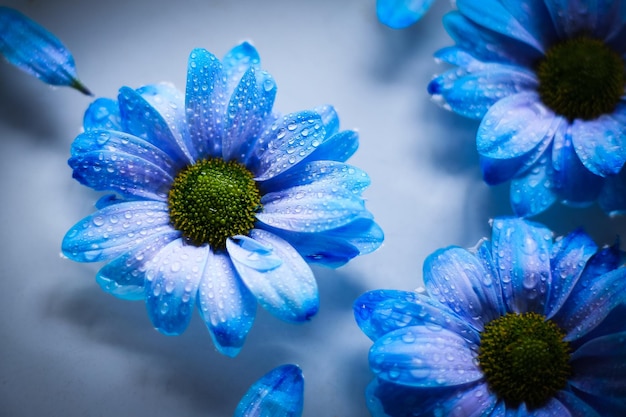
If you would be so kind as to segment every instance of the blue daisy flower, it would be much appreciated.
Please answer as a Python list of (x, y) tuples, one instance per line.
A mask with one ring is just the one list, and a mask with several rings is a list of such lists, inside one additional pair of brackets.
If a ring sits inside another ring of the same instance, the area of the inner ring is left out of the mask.
[(354, 310), (357, 324), (374, 342), (369, 355), (370, 367), (377, 377), (368, 388), (368, 406), (374, 416), (624, 416), (626, 412), (626, 325), (624, 320), (626, 291), (626, 271), (623, 254), (616, 245), (599, 249), (581, 229), (553, 241), (551, 231), (543, 226), (517, 218), (501, 218), (494, 221), (491, 241), (483, 240), (472, 250), (450, 247), (437, 251), (426, 259), (423, 269), (425, 292), (382, 290), (368, 292), (355, 301)]
[(68, 49), (62, 44), (60, 40), (40, 25), (16, 10), (8, 7), (0, 7), (0, 52), (6, 60), (22, 70), (40, 79), (44, 82), (52, 85), (69, 86), (87, 95), (92, 94), (77, 78), (74, 59)]
[(121, 87), (117, 100), (99, 98), (89, 106), (84, 118), (84, 132), (73, 141), (69, 162), (76, 180), (96, 190), (113, 191), (96, 203), (97, 211), (69, 229), (62, 243), (63, 254), (77, 262), (110, 261), (97, 273), (97, 280), (104, 290), (124, 299), (145, 299), (149, 316), (156, 328), (166, 334), (179, 334), (186, 329), (196, 304), (220, 352), (234, 357), (239, 351), (255, 317), (257, 301), (272, 314), (288, 322), (304, 322), (317, 313), (319, 301), (316, 283), (308, 262), (337, 268), (355, 256), (373, 251), (382, 243), (383, 235), (360, 195), (371, 182), (364, 171), (345, 163), (359, 145), (356, 131), (339, 131), (339, 119), (332, 106), (282, 115), (271, 112), (277, 88), (271, 75), (260, 69), (259, 54), (251, 44), (243, 43), (230, 50), (222, 61), (204, 49), (194, 49), (190, 55), (185, 96), (169, 84), (150, 85), (137, 89)]
[(464, 116), (481, 120), (477, 133), (477, 144), (484, 180), (491, 185), (511, 181), (510, 199), (514, 212), (520, 216), (533, 216), (545, 210), (556, 201), (575, 206), (588, 206), (597, 200), (606, 213), (617, 214), (626, 211), (626, 173), (623, 167), (626, 160), (626, 98), (625, 94), (626, 4), (621, 1), (567, 1), (545, 0), (516, 1), (496, 0), (457, 0), (458, 10), (444, 16), (444, 26), (457, 45), (439, 50), (435, 57), (456, 67), (434, 78), (428, 86), (429, 93), (446, 107)]
[(253, 384), (241, 400), (234, 414), (234, 417), (301, 417), (303, 408), (304, 382), (301, 369), (297, 365), (287, 364), (273, 369)]
[(376, 0), (376, 8), (377, 16), (380, 22), (394, 29), (400, 29), (408, 27), (419, 20), (430, 8), (434, 0)]

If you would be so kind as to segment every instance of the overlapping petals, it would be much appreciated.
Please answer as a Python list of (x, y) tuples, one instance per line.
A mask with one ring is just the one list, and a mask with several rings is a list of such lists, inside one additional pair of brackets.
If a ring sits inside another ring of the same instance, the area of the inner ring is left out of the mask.
[(0, 52), (6, 60), (25, 72), (38, 78), (44, 82), (52, 85), (69, 86), (87, 95), (92, 94), (79, 80), (76, 73), (74, 58), (68, 49), (62, 44), (60, 40), (46, 29), (37, 23), (16, 10), (8, 7), (0, 7)]
[[(229, 51), (222, 61), (204, 49), (194, 49), (190, 55), (185, 96), (170, 84), (149, 85), (136, 89), (122, 87), (116, 100), (100, 98), (91, 103), (84, 117), (84, 131), (74, 140), (69, 161), (75, 179), (94, 190), (112, 192), (97, 203), (97, 211), (76, 224), (66, 235), (62, 245), (65, 256), (79, 262), (107, 261), (96, 277), (102, 288), (123, 299), (145, 299), (150, 319), (156, 328), (165, 334), (179, 334), (186, 329), (196, 305), (219, 351), (233, 357), (240, 351), (255, 318), (257, 303), (279, 318), (294, 323), (306, 321), (317, 313), (319, 302), (316, 282), (308, 263), (337, 267), (380, 246), (384, 235), (365, 206), (361, 194), (371, 181), (365, 172), (344, 162), (358, 149), (358, 133), (339, 130), (339, 118), (331, 105), (283, 115), (271, 112), (277, 88), (272, 76), (261, 69), (258, 53), (247, 41)], [(249, 171), (261, 195), (262, 209), (256, 213), (256, 222), (249, 234), (229, 236), (223, 249), (193, 244), (170, 222), (168, 198), (173, 183), (181, 170), (209, 157), (238, 162)]]
[[(491, 240), (484, 240), (471, 250), (451, 247), (436, 251), (424, 262), (424, 293), (393, 290), (369, 291), (354, 302), (354, 311), (357, 324), (374, 342), (369, 355), (370, 367), (377, 377), (367, 390), (368, 406), (374, 416), (482, 415), (502, 416), (559, 415), (623, 415), (626, 411), (624, 401), (626, 379), (624, 367), (626, 325), (621, 317), (626, 296), (626, 269), (624, 255), (617, 245), (601, 248), (581, 229), (554, 240), (550, 230), (539, 224), (516, 218), (494, 219)], [(566, 386), (539, 408), (529, 409), (524, 402), (518, 407), (511, 406), (490, 389), (477, 359), (481, 335), (485, 325), (509, 313), (520, 314), (530, 312), (540, 314), (557, 325), (562, 331), (572, 350), (569, 362), (573, 370)]]
[(588, 206), (597, 201), (608, 214), (622, 214), (626, 209), (626, 201), (622, 198), (625, 178), (626, 146), (623, 141), (626, 136), (625, 97), (624, 92), (613, 110), (590, 119), (579, 117), (572, 118), (554, 112), (540, 97), (537, 64), (554, 45), (584, 34), (603, 43), (619, 56), (624, 56), (624, 40), (626, 25), (621, 2), (535, 0), (523, 2), (503, 0), (474, 1), (457, 0), (458, 9), (444, 16), (444, 26), (455, 42), (455, 46), (443, 48), (435, 54), (435, 58), (456, 66), (431, 80), (428, 89), (434, 100), (452, 111), (481, 121), (476, 137), (484, 180), (491, 185), (511, 181), (510, 200), (515, 215), (529, 217), (544, 211), (557, 201), (576, 207)]

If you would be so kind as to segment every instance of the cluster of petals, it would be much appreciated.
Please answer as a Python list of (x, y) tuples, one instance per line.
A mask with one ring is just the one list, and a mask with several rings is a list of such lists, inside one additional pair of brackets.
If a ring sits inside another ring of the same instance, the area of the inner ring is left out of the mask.
[[(450, 247), (436, 251), (425, 260), (423, 270), (425, 291), (375, 290), (364, 294), (354, 302), (354, 313), (359, 326), (374, 342), (369, 355), (370, 366), (376, 377), (368, 388), (368, 406), (374, 416), (616, 416), (626, 416), (626, 324), (624, 320), (626, 292), (626, 266), (618, 244), (600, 249), (582, 229), (553, 240), (551, 231), (542, 225), (517, 218), (498, 218), (493, 223), (491, 240), (483, 240), (470, 251), (459, 247)], [(563, 388), (538, 409), (528, 409), (525, 403), (513, 408), (492, 391), (477, 360), (482, 331), (488, 323), (509, 313), (522, 314), (529, 312), (540, 314), (557, 325), (564, 333), (564, 340), (570, 344), (572, 374)]]
[[(117, 100), (100, 98), (91, 103), (84, 117), (84, 132), (73, 141), (69, 163), (75, 179), (96, 190), (114, 192), (97, 201), (97, 211), (80, 221), (67, 232), (62, 244), (63, 254), (77, 262), (109, 261), (97, 274), (97, 280), (104, 290), (126, 299), (145, 299), (151, 322), (164, 334), (179, 334), (185, 330), (197, 305), (219, 351), (232, 357), (238, 353), (255, 318), (257, 302), (274, 315), (288, 322), (303, 322), (315, 315), (319, 305), (317, 286), (309, 262), (331, 267), (341, 266), (355, 256), (373, 251), (382, 243), (383, 235), (360, 195), (370, 182), (365, 172), (345, 162), (359, 146), (356, 131), (340, 131), (338, 115), (331, 105), (284, 115), (272, 111), (277, 86), (270, 74), (260, 68), (259, 52), (247, 41), (230, 50), (221, 61), (205, 49), (195, 49), (190, 54), (185, 95), (169, 84), (148, 85), (137, 89), (121, 87)], [(223, 249), (191, 244), (171, 223), (168, 210), (168, 192), (178, 171), (208, 157), (237, 162), (250, 171), (261, 194), (262, 210), (256, 214), (255, 226), (248, 234), (231, 236)]]
[(555, 112), (542, 102), (538, 92), (539, 82), (535, 67), (552, 46), (583, 34), (600, 41), (624, 60), (626, 52), (626, 7), (622, 1), (500, 0), (457, 0), (457, 10), (445, 15), (443, 23), (456, 45), (441, 49), (435, 54), (436, 58), (455, 67), (434, 78), (428, 86), (429, 93), (446, 107), (464, 116), (480, 120), (476, 139), (484, 180), (491, 185), (511, 181), (510, 201), (517, 216), (533, 216), (545, 210), (557, 201), (574, 206), (587, 206), (597, 201), (606, 213), (617, 214), (626, 211), (626, 173), (623, 167), (626, 160), (626, 102), (623, 94), (612, 112), (588, 120), (580, 118), (570, 119)]

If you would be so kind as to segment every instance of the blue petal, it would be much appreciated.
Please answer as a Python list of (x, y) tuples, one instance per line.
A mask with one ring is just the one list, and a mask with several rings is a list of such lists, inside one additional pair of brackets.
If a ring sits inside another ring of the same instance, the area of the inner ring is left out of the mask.
[(227, 108), (227, 114), (225, 126), (225, 134), (222, 144), (222, 155), (225, 160), (236, 159), (241, 162), (245, 163), (251, 150), (263, 129), (266, 127), (267, 117), (271, 112), (276, 92), (276, 84), (269, 73), (259, 71), (258, 76), (251, 67), (242, 77), (240, 82), (234, 90)]
[(141, 138), (151, 143), (162, 150), (169, 155), (182, 166), (190, 163), (193, 159), (187, 152), (184, 145), (172, 131), (168, 123), (163, 117), (139, 92), (127, 87), (122, 87), (119, 92), (118, 99), (123, 130)]
[(377, 16), (380, 22), (392, 28), (397, 29), (406, 28), (420, 19), (431, 6), (434, 0), (377, 0), (376, 7)]
[(238, 276), (228, 254), (221, 252), (215, 253), (210, 251), (200, 282), (197, 296), (198, 300), (200, 313), (209, 330), (215, 345), (221, 353), (234, 358), (242, 348), (256, 315), (256, 301), (254, 297), (241, 281)]
[(543, 314), (550, 277), (550, 256), (552, 248), (552, 232), (542, 225), (515, 218), (499, 218), (494, 221), (492, 229), (492, 250), (496, 268), (499, 272), (504, 299), (508, 307), (508, 311), (516, 313), (533, 312)]
[(197, 293), (198, 286), (207, 257), (208, 247), (198, 247), (184, 243), (184, 239), (176, 239), (167, 245), (150, 260), (146, 266), (146, 305), (149, 316), (155, 328), (166, 335), (179, 335), (187, 328), (192, 315)]
[(137, 197), (160, 201), (165, 201), (173, 179), (171, 175), (159, 166), (141, 157), (116, 151), (97, 150), (80, 154), (69, 159), (68, 163), (73, 170), (73, 177), (81, 183), (98, 191), (113, 191), (125, 197)]
[(471, 55), (484, 62), (495, 62), (520, 65), (532, 69), (536, 61), (542, 58), (543, 54), (536, 49), (522, 42), (509, 37), (506, 33), (502, 34), (483, 28), (467, 18), (457, 11), (453, 11), (445, 15), (443, 19), (444, 27), (460, 49), (470, 52)]
[(436, 101), (443, 100), (454, 111), (468, 118), (481, 119), (494, 104), (503, 98), (525, 91), (535, 89), (538, 83), (533, 73), (522, 68), (494, 63), (481, 66), (480, 70), (474, 71), (470, 70), (452, 69), (433, 79), (428, 86), (428, 91)]
[(479, 126), (477, 134), (477, 147), (479, 154), (490, 158), (503, 159), (513, 158), (528, 153), (542, 141), (551, 141), (559, 124), (560, 119), (544, 106), (536, 92), (530, 91), (509, 96), (500, 100), (490, 108)]
[(572, 417), (601, 417), (599, 413), (583, 400), (573, 393), (565, 390), (561, 390), (555, 395), (558, 400), (565, 406), (570, 413)]
[(620, 172), (626, 160), (626, 126), (622, 123), (609, 116), (603, 115), (596, 119), (588, 121), (584, 121), (579, 119), (574, 120), (571, 129), (572, 142), (579, 157), (583, 165), (593, 173), (600, 176), (614, 175)]
[(455, 417), (475, 417), (490, 416), (499, 402), (497, 396), (491, 393), (486, 383), (481, 383), (469, 389), (464, 390), (448, 400), (444, 402), (442, 406), (438, 408), (435, 415)]
[(399, 329), (391, 332), (378, 339), (370, 349), (369, 358), (371, 370), (380, 378), (388, 381), (407, 386), (428, 388), (433, 387), (456, 386), (476, 381), (482, 378), (482, 373), (476, 364), (477, 352), (478, 347), (464, 339), (460, 336), (445, 329), (431, 329), (425, 326), (413, 326)]
[(614, 216), (622, 214), (626, 214), (626, 170), (623, 169), (618, 175), (605, 177), (604, 186), (599, 197), (599, 203), (603, 210), (610, 215)]
[(122, 130), (120, 112), (118, 103), (114, 100), (106, 98), (99, 98), (90, 104), (84, 115), (83, 122), (83, 126), (86, 131), (94, 129), (115, 130), (119, 131)]
[(582, 164), (575, 151), (572, 143), (571, 136), (568, 132), (566, 124), (562, 128), (558, 129), (554, 138), (552, 152), (552, 162), (553, 170), (552, 172), (553, 188), (560, 198), (564, 203), (576, 206), (583, 206), (588, 205), (595, 201), (602, 190), (603, 180), (602, 178), (592, 173)]
[(134, 300), (145, 299), (145, 266), (148, 261), (166, 245), (170, 243), (171, 241), (180, 237), (180, 232), (176, 231), (172, 229), (147, 238), (140, 244), (129, 250), (111, 261), (99, 270), (97, 275), (96, 280), (103, 290), (121, 299)]
[(379, 248), (384, 239), (384, 234), (381, 228), (370, 218), (359, 218), (344, 226), (319, 233), (295, 232), (270, 227), (266, 225), (262, 225), (264, 229), (282, 238), (291, 244), (307, 262), (323, 265), (327, 267), (336, 268), (343, 265), (356, 256), (369, 253)]
[(542, 45), (544, 49), (548, 48), (559, 40), (558, 35), (553, 25), (552, 19), (544, 0), (525, 0), (523, 3), (518, 0), (500, 0), (501, 4), (508, 12), (511, 16), (515, 18), (528, 33)]
[(566, 406), (557, 399), (553, 397), (545, 404), (539, 408), (529, 410), (524, 402), (516, 409), (507, 410), (506, 417), (512, 416), (520, 417), (572, 417)]
[(303, 409), (304, 387), (304, 380), (300, 368), (295, 365), (288, 364), (277, 367), (265, 375), (253, 384), (240, 401), (234, 414), (234, 417), (301, 417)]
[(77, 262), (93, 262), (111, 259), (142, 243), (151, 236), (172, 230), (169, 221), (167, 205), (161, 202), (141, 201), (125, 202), (106, 207), (86, 217), (71, 228), (66, 234), (62, 243), (62, 249), (65, 256)]
[(221, 151), (223, 132), (223, 125), (226, 115), (226, 103), (228, 99), (226, 95), (226, 79), (222, 69), (222, 65), (218, 58), (204, 49), (194, 49), (190, 54), (188, 66), (186, 90), (186, 114), (192, 145), (188, 148), (194, 159), (221, 156)]
[(598, 276), (594, 274), (583, 274), (574, 289), (561, 308), (552, 319), (566, 332), (566, 340), (571, 341), (580, 338), (600, 324), (615, 307), (626, 300), (626, 267), (622, 267)]
[(51, 85), (70, 86), (87, 95), (92, 94), (77, 78), (74, 59), (69, 50), (52, 34), (40, 25), (16, 10), (6, 7), (0, 7), (0, 52), (11, 64)]
[(335, 109), (332, 105), (323, 105), (315, 108), (314, 111), (319, 114), (322, 120), (327, 137), (334, 135), (339, 132), (340, 121), (337, 113)]
[(303, 111), (287, 115), (273, 123), (261, 136), (256, 144), (256, 148), (253, 152), (248, 167), (253, 170), (257, 181), (267, 180), (287, 170), (304, 159), (320, 145), (325, 137), (325, 132), (320, 115), (311, 111)]
[(327, 160), (345, 162), (355, 153), (359, 146), (359, 136), (357, 131), (348, 130), (331, 135), (333, 136), (328, 137), (318, 146), (316, 150), (303, 160), (303, 162), (310, 162), (316, 160)]
[(194, 146), (191, 140), (188, 126), (186, 122), (186, 115), (185, 98), (181, 92), (171, 84), (167, 83), (159, 83), (161, 84), (146, 85), (136, 90), (158, 113), (166, 124), (175, 142), (184, 150), (187, 155), (191, 155), (190, 149)]
[(450, 247), (436, 251), (424, 260), (423, 273), (424, 284), (431, 297), (436, 299), (469, 323), (480, 332), (484, 325), (494, 319), (500, 317), (502, 302), (499, 286), (494, 285), (494, 276), (484, 268), (482, 262), (475, 256), (466, 250), (458, 247)]
[(552, 168), (549, 157), (550, 149), (549, 147), (539, 160), (538, 160), (530, 171), (511, 181), (510, 194), (511, 205), (515, 214), (521, 217), (528, 217), (536, 215), (542, 212), (551, 206), (557, 199), (557, 195), (552, 186), (551, 178), (552, 174)]
[(588, 393), (599, 396), (605, 396), (624, 399), (626, 395), (626, 331), (593, 339), (589, 341), (572, 353), (571, 358), (571, 363), (573, 370), (573, 374), (569, 381), (574, 387)]
[[(263, 230), (253, 229), (248, 236), (259, 244), (259, 248), (248, 248), (246, 239), (236, 238), (227, 240), (227, 250), (240, 277), (257, 299), (261, 306), (280, 319), (290, 322), (302, 322), (308, 320), (317, 313), (319, 306), (319, 299), (317, 285), (312, 271), (295, 249), (282, 239)], [(258, 257), (278, 257), (283, 263), (269, 270), (267, 262), (259, 262), (259, 269), (254, 266)], [(238, 248), (249, 249), (242, 251)]]
[[(529, 32), (528, 28), (516, 19), (517, 15), (513, 15), (512, 12), (516, 13), (520, 11), (521, 5), (509, 10), (498, 0), (483, 0), (480, 2), (469, 0), (457, 0), (456, 4), (460, 12), (466, 17), (481, 26), (497, 33), (513, 38), (531, 46), (541, 52), (545, 52), (541, 40), (536, 38), (534, 35), (540, 35), (544, 32), (533, 24), (534, 34)], [(525, 24), (535, 18), (533, 9), (533, 15), (526, 18), (522, 15)], [(546, 13), (538, 13), (537, 16), (541, 16)]]
[(616, 2), (604, 0), (596, 0), (592, 1), (584, 0), (546, 0), (545, 3), (550, 13), (556, 29), (561, 38), (570, 38), (578, 35), (582, 32), (588, 33), (594, 37), (601, 39), (617, 30), (623, 23), (618, 18), (620, 14), (619, 10), (620, 2)]
[(544, 314), (547, 318), (551, 318), (561, 307), (578, 281), (585, 267), (587, 262), (596, 252), (598, 248), (590, 236), (579, 229), (554, 242), (553, 250), (553, 254), (551, 258), (551, 279), (546, 307)]
[(429, 296), (412, 292), (396, 290), (374, 290), (361, 295), (353, 304), (355, 320), (363, 332), (374, 341), (395, 330), (413, 326), (424, 326), (434, 329), (445, 329), (455, 333), (474, 344), (479, 342), (479, 332), (469, 323)]
[(228, 86), (228, 91), (233, 91), (235, 87), (240, 81), (244, 73), (250, 68), (260, 69), (260, 57), (254, 46), (248, 42), (243, 42), (233, 48), (226, 54), (222, 60), (224, 72)]

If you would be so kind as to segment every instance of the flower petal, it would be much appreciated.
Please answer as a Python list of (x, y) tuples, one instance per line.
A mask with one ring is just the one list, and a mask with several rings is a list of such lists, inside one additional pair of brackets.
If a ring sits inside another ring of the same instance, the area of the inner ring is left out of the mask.
[(578, 281), (587, 262), (596, 252), (598, 248), (591, 237), (582, 231), (582, 229), (578, 229), (558, 240), (554, 243), (552, 256), (550, 261), (551, 267), (551, 279), (546, 307), (544, 314), (547, 318), (551, 318), (561, 307)]
[(11, 63), (25, 72), (38, 78), (44, 82), (53, 85), (69, 86), (87, 95), (92, 94), (77, 78), (74, 59), (69, 50), (54, 35), (37, 23), (16, 10), (8, 7), (0, 7), (0, 53)]
[(200, 313), (209, 330), (215, 345), (221, 353), (234, 358), (242, 348), (248, 333), (254, 321), (256, 313), (256, 301), (254, 297), (241, 281), (238, 276), (228, 254), (224, 252), (217, 252), (209, 251), (208, 258), (201, 278), (197, 295)]
[[(516, 19), (518, 15), (513, 13), (523, 10), (520, 6), (508, 9), (499, 0), (484, 0), (479, 3), (471, 0), (457, 0), (456, 4), (460, 12), (466, 17), (481, 26), (485, 28), (520, 41), (532, 47), (541, 52), (545, 52), (544, 47), (539, 40), (528, 31), (528, 27), (522, 24)], [(524, 18), (524, 24), (535, 18), (535, 12), (541, 11), (533, 9), (533, 15), (526, 18), (525, 16), (528, 12), (523, 13), (520, 17)], [(544, 30), (539, 30), (535, 27), (534, 34), (539, 35), (544, 33)], [(546, 13), (537, 13), (537, 16), (541, 16)]]
[(511, 181), (510, 192), (511, 205), (515, 214), (521, 217), (529, 217), (541, 213), (551, 206), (557, 199), (557, 195), (550, 180), (553, 170), (549, 159), (550, 149), (549, 147), (530, 171), (525, 173), (521, 177), (515, 178)]
[(93, 262), (111, 259), (142, 243), (151, 236), (172, 230), (169, 221), (167, 205), (161, 202), (145, 201), (136, 201), (132, 202), (124, 202), (106, 207), (88, 216), (69, 229), (62, 242), (62, 250), (64, 255), (77, 262)]
[(496, 395), (492, 394), (488, 388), (487, 384), (484, 383), (476, 385), (470, 389), (464, 390), (448, 400), (444, 402), (442, 406), (438, 408), (435, 415), (454, 417), (481, 417), (490, 416), (499, 401)]
[(513, 158), (529, 152), (544, 140), (551, 141), (555, 133), (559, 120), (555, 115), (542, 104), (536, 92), (529, 91), (505, 97), (493, 105), (487, 112), (478, 129), (477, 136), (477, 147), (479, 154), (490, 158), (503, 159)]
[(106, 98), (98, 98), (90, 104), (83, 117), (83, 125), (85, 132), (94, 129), (114, 130), (121, 131), (122, 129), (120, 112), (118, 103), (114, 100)]
[(224, 74), (225, 75), (228, 87), (227, 91), (233, 91), (243, 76), (243, 74), (251, 68), (260, 69), (260, 57), (255, 47), (250, 42), (243, 42), (231, 49), (222, 59)]
[(565, 390), (562, 390), (557, 392), (555, 396), (567, 409), (570, 413), (572, 417), (601, 417), (599, 413), (593, 408), (579, 397), (573, 393)]
[(424, 326), (413, 326), (399, 329), (391, 332), (383, 336), (376, 341), (370, 350), (369, 359), (371, 369), (379, 378), (405, 386), (426, 388), (433, 387), (456, 386), (479, 380), (484, 376), (476, 364), (477, 351), (478, 347), (464, 339), (460, 336), (445, 329), (434, 330)]
[(626, 160), (626, 126), (613, 118), (605, 115), (593, 120), (585, 121), (578, 119), (574, 120), (571, 129), (572, 142), (577, 154), (583, 165), (593, 173), (602, 177), (619, 173), (623, 166)]
[(113, 191), (125, 197), (137, 197), (160, 201), (165, 201), (174, 178), (160, 166), (138, 156), (123, 153), (118, 151), (96, 150), (70, 157), (68, 163), (73, 170), (73, 178), (77, 180), (82, 184), (99, 191)]
[(539, 408), (529, 410), (526, 405), (526, 403), (522, 403), (517, 410), (512, 410), (510, 415), (508, 409), (506, 416), (531, 417), (572, 417), (572, 415), (564, 404), (560, 402), (557, 398), (553, 397), (545, 404)]
[(192, 51), (189, 58), (185, 100), (186, 116), (192, 145), (189, 146), (189, 150), (195, 160), (210, 157), (221, 156), (221, 151), (223, 132), (223, 125), (226, 115), (226, 80), (222, 68), (222, 64), (219, 59), (205, 49), (196, 48)]
[(358, 132), (351, 130), (347, 130), (331, 135), (333, 136), (328, 137), (318, 146), (316, 150), (303, 160), (303, 162), (310, 162), (320, 160), (326, 160), (344, 162), (350, 158), (355, 153), (359, 146), (359, 139)]
[(194, 159), (188, 154), (184, 144), (177, 139), (167, 122), (163, 117), (139, 92), (127, 87), (122, 87), (119, 92), (118, 99), (123, 130), (141, 138), (151, 143), (162, 150), (166, 153), (181, 166), (187, 165)]
[(605, 212), (611, 216), (614, 216), (622, 214), (626, 214), (626, 171), (624, 168), (618, 175), (605, 177), (604, 185), (599, 197), (599, 204)]
[[(282, 239), (268, 232), (254, 228), (249, 234), (250, 238), (256, 241), (262, 248), (248, 249), (247, 240), (240, 237), (227, 240), (227, 249), (235, 267), (243, 281), (257, 299), (261, 306), (280, 319), (290, 322), (302, 322), (308, 320), (317, 313), (319, 306), (319, 299), (317, 287), (312, 271), (295, 249)], [(281, 261), (280, 265), (268, 270), (269, 262), (259, 262), (260, 267), (255, 267), (253, 262), (249, 261), (262, 257), (277, 257)]]
[(569, 381), (574, 387), (588, 393), (599, 396), (605, 396), (623, 399), (626, 395), (626, 332), (621, 332), (593, 339), (589, 341), (572, 353), (571, 362), (574, 372)]
[(576, 286), (561, 308), (552, 319), (566, 332), (566, 340), (570, 341), (575, 340), (583, 336), (601, 323), (614, 308), (622, 302), (626, 302), (626, 267), (622, 267), (594, 277), (590, 274), (583, 274)]
[(397, 329), (414, 326), (424, 326), (434, 329), (445, 329), (455, 333), (473, 343), (479, 343), (479, 335), (477, 329), (429, 296), (412, 292), (396, 290), (374, 290), (361, 295), (353, 304), (355, 320), (363, 332), (374, 341)]
[(553, 169), (552, 173), (553, 189), (558, 193), (560, 198), (567, 204), (578, 206), (588, 205), (596, 200), (602, 189), (603, 179), (589, 171), (581, 162), (574, 149), (567, 125), (563, 125), (557, 131), (554, 138), (552, 150), (552, 163)]
[(492, 63), (484, 65), (479, 71), (464, 71), (458, 68), (449, 70), (433, 79), (428, 86), (428, 91), (436, 101), (443, 100), (455, 112), (469, 118), (480, 119), (485, 116), (490, 107), (503, 98), (525, 91), (534, 90), (538, 83), (533, 73), (522, 68), (506, 65)]
[(285, 116), (274, 123), (262, 134), (257, 143), (256, 148), (251, 156), (249, 167), (253, 170), (257, 181), (267, 180), (287, 170), (305, 158), (319, 146), (325, 137), (325, 132), (320, 115), (311, 111), (296, 112)]
[(99, 270), (97, 275), (96, 280), (103, 290), (121, 299), (134, 300), (140, 300), (145, 298), (145, 269), (146, 263), (154, 257), (161, 249), (172, 241), (180, 237), (180, 232), (176, 231), (172, 229), (146, 238), (142, 243), (130, 249), (126, 252), (111, 261)]
[(273, 79), (268, 73), (260, 70), (258, 76), (253, 68), (249, 68), (243, 75), (235, 89), (228, 104), (225, 125), (225, 133), (222, 144), (222, 155), (225, 160), (235, 159), (243, 163), (247, 162), (248, 154), (253, 147), (262, 130), (266, 127), (266, 118), (271, 112), (276, 93), (276, 84)]
[[(608, 34), (616, 30), (619, 25), (616, 18), (620, 14), (615, 11), (619, 6), (619, 2), (576, 0), (545, 0), (546, 5), (552, 18), (554, 25), (558, 33), (561, 38), (571, 38), (583, 32), (588, 33), (598, 38), (603, 38)], [(610, 3), (617, 3), (614, 7), (610, 7)]]
[(550, 277), (550, 255), (552, 248), (552, 232), (542, 225), (515, 218), (499, 218), (494, 221), (492, 229), (492, 250), (496, 268), (499, 272), (504, 299), (508, 307), (508, 311), (516, 313), (535, 312), (543, 314)]
[(377, 16), (380, 22), (392, 28), (397, 29), (406, 28), (420, 19), (431, 6), (434, 0), (377, 0), (376, 7)]
[(469, 323), (479, 331), (483, 331), (483, 325), (500, 316), (502, 301), (499, 292), (499, 287), (494, 284), (494, 276), (484, 268), (482, 262), (475, 256), (466, 250), (458, 247), (450, 247), (436, 251), (424, 260), (423, 273), (424, 284), (430, 296), (436, 299)]
[(253, 384), (243, 397), (235, 410), (234, 417), (298, 417), (302, 416), (304, 392), (304, 380), (300, 368), (295, 365), (288, 364), (277, 367), (265, 375)]
[(146, 304), (149, 316), (155, 328), (166, 335), (177, 335), (183, 333), (189, 324), (195, 303), (198, 286), (207, 257), (208, 247), (199, 247), (187, 244), (183, 239), (176, 239), (168, 244), (149, 261), (146, 266)]
[(340, 122), (339, 118), (334, 106), (330, 105), (323, 105), (315, 108), (314, 111), (321, 116), (325, 131), (327, 137), (337, 134), (339, 132)]

